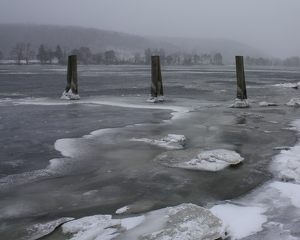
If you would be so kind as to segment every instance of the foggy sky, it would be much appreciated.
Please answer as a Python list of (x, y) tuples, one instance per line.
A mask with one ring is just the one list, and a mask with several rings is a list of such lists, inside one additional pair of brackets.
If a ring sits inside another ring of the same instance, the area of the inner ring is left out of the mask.
[(300, 56), (300, 0), (294, 0), (0, 0), (0, 23), (30, 23), (41, 24), (72, 25), (117, 31), (132, 34), (146, 36), (172, 36), (202, 38), (223, 38), (236, 40), (257, 48), (275, 57), (281, 57)]

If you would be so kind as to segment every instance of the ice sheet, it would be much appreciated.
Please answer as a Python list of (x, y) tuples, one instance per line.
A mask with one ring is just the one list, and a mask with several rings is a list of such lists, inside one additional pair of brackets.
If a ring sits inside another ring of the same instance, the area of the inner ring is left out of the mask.
[(259, 106), (262, 107), (274, 106), (278, 106), (278, 104), (271, 102), (269, 102), (263, 101), (259, 103)]

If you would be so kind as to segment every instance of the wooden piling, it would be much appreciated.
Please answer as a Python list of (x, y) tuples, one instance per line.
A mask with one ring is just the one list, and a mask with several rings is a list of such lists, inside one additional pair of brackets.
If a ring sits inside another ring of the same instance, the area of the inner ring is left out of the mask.
[(237, 92), (236, 96), (235, 103), (229, 106), (229, 107), (234, 108), (246, 108), (250, 107), (250, 105), (247, 99), (246, 87), (244, 69), (243, 56), (237, 56), (235, 57), (236, 63), (236, 67), (237, 85)]
[(150, 89), (151, 98), (156, 98), (160, 96), (163, 97), (164, 94), (163, 91), (162, 77), (161, 73), (160, 60), (159, 56), (151, 56), (151, 91)]
[(67, 94), (71, 88), (72, 82), (72, 62), (71, 58), (72, 60), (71, 56), (68, 56), (68, 60), (67, 73), (67, 85), (65, 91)]
[(241, 99), (239, 100), (247, 99), (246, 86), (245, 80), (244, 67), (243, 56), (237, 56), (235, 57), (236, 63), (236, 67), (237, 85), (237, 94), (236, 98)]
[(70, 99), (75, 100), (80, 99), (79, 95), (78, 94), (78, 85), (77, 66), (77, 55), (71, 55), (69, 56), (68, 57), (67, 78), (67, 85), (65, 90), (61, 98), (62, 99)]
[(77, 67), (77, 55), (71, 55), (72, 69), (72, 90), (73, 94), (78, 94), (78, 84)]

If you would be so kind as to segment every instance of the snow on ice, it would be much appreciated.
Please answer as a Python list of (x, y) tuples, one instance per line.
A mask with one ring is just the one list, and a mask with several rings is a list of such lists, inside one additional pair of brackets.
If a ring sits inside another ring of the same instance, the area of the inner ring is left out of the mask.
[[(191, 239), (209, 239), (226, 238), (225, 231), (233, 239), (263, 239), (292, 240), (300, 238), (300, 200), (300, 141), (295, 146), (288, 149), (279, 149), (281, 153), (274, 157), (270, 169), (274, 174), (275, 180), (266, 183), (243, 197), (228, 202), (215, 205), (210, 210), (191, 204), (184, 204), (153, 211), (140, 216), (119, 219), (115, 219), (110, 215), (97, 215), (74, 220), (63, 224), (61, 228), (64, 234), (71, 234), (73, 239)], [(140, 141), (175, 150), (165, 152), (157, 156), (154, 160), (166, 166), (178, 167), (187, 166), (191, 169), (197, 169), (209, 171), (216, 171), (231, 164), (237, 164), (244, 159), (235, 152), (223, 149), (189, 149), (183, 150), (185, 137), (181, 135), (170, 134), (160, 140), (142, 139), (132, 139), (132, 141)], [(30, 228), (39, 236), (46, 235), (61, 223), (59, 220), (41, 225), (35, 225)], [(67, 156), (72, 156), (74, 152), (64, 152), (58, 145), (67, 143), (57, 141), (55, 147)], [(294, 127), (286, 130), (300, 130), (300, 120), (293, 122)], [(122, 214), (129, 210), (126, 206), (117, 210), (116, 214)], [(295, 106), (300, 106), (300, 100), (293, 100)], [(42, 175), (48, 175), (47, 171), (42, 171)], [(71, 220), (69, 217), (64, 220)]]
[(229, 108), (246, 108), (250, 107), (250, 105), (247, 99), (240, 99), (236, 98), (234, 103), (229, 106)]
[[(298, 157), (300, 154), (300, 142), (289, 150), (281, 150), (280, 154), (275, 157), (271, 169), (274, 173), (277, 180), (269, 181), (243, 197), (215, 205), (210, 210), (191, 204), (182, 204), (178, 206), (152, 211), (140, 216), (120, 219), (114, 219), (109, 215), (97, 215), (76, 220), (65, 223), (62, 227), (64, 234), (72, 234), (72, 239), (177, 239), (215, 239), (219, 238), (224, 239), (229, 236), (232, 239), (263, 239), (292, 240), (299, 239), (300, 205), (300, 161)], [(234, 152), (222, 149), (215, 150), (197, 149), (198, 152), (196, 156), (200, 159), (213, 162), (220, 158), (224, 161), (235, 162), (242, 161), (242, 158)], [(179, 162), (196, 154), (195, 150), (181, 150), (169, 151), (163, 154), (174, 154), (169, 156), (169, 164), (175, 165)], [(129, 208), (126, 206), (117, 210), (120, 214), (125, 213)], [(296, 121), (292, 124), (300, 131), (300, 121)], [(288, 180), (291, 182), (283, 182), (279, 180)], [(173, 160), (176, 155), (177, 159)], [(154, 160), (158, 161), (159, 157)]]
[(224, 229), (226, 229), (231, 239), (240, 239), (246, 237), (262, 230), (262, 224), (267, 221), (267, 217), (261, 214), (267, 210), (262, 208), (256, 207), (249, 207), (239, 206), (231, 204), (225, 204), (223, 205), (216, 205), (211, 208), (212, 213), (221, 219), (222, 219)]
[(121, 219), (112, 219), (112, 215), (97, 215), (83, 218), (66, 223), (62, 225), (62, 232), (65, 234), (73, 234), (72, 240), (78, 239), (82, 240), (99, 239), (103, 240), (116, 239), (128, 240), (139, 239), (145, 239), (149, 240), (154, 239), (215, 239), (226, 236), (223, 230), (222, 223), (220, 219), (212, 214), (210, 210), (191, 204), (182, 204), (174, 207), (169, 207), (153, 211), (140, 216)]
[(64, 91), (61, 97), (61, 99), (66, 100), (78, 100), (80, 99), (79, 95), (73, 93), (71, 89), (67, 92), (65, 91)]

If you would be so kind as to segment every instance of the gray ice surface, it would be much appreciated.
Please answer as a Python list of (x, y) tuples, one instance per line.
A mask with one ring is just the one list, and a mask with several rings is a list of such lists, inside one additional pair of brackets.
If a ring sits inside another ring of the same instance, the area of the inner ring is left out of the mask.
[[(298, 117), (298, 108), (286, 106), (291, 98), (299, 95), (297, 89), (274, 87), (276, 83), (298, 82), (299, 71), (291, 69), (245, 69), (247, 91), (251, 108), (244, 109), (228, 108), (236, 98), (235, 69), (229, 66), (213, 67), (163, 67), (162, 71), (165, 94), (165, 102), (155, 104), (146, 102), (150, 89), (150, 68), (143, 66), (79, 66), (79, 92), (81, 99), (77, 101), (67, 101), (59, 99), (66, 83), (66, 68), (59, 66), (1, 66), (0, 107), (1, 111), (0, 126), (1, 133), (0, 180), (0, 230), (5, 239), (19, 239), (18, 233), (37, 223), (50, 214), (53, 218), (70, 217), (78, 218), (89, 215), (102, 214), (114, 214), (117, 209), (127, 205), (131, 206), (127, 214), (136, 214), (184, 203), (193, 203), (206, 208), (219, 201), (233, 199), (247, 193), (271, 178), (272, 174), (267, 170), (271, 159), (276, 153), (272, 148), (280, 146), (293, 146), (297, 138), (294, 131), (289, 130), (289, 123)], [(160, 147), (142, 142), (128, 141), (134, 138), (162, 139), (169, 134), (184, 135), (186, 139), (184, 146), (184, 150), (203, 149), (225, 149), (237, 152), (244, 158), (243, 162), (233, 167), (229, 167), (217, 173), (171, 168), (157, 163), (152, 159), (167, 150)], [(259, 107), (261, 101), (276, 103), (279, 106)], [(56, 232), (46, 239), (56, 239), (58, 233)]]

